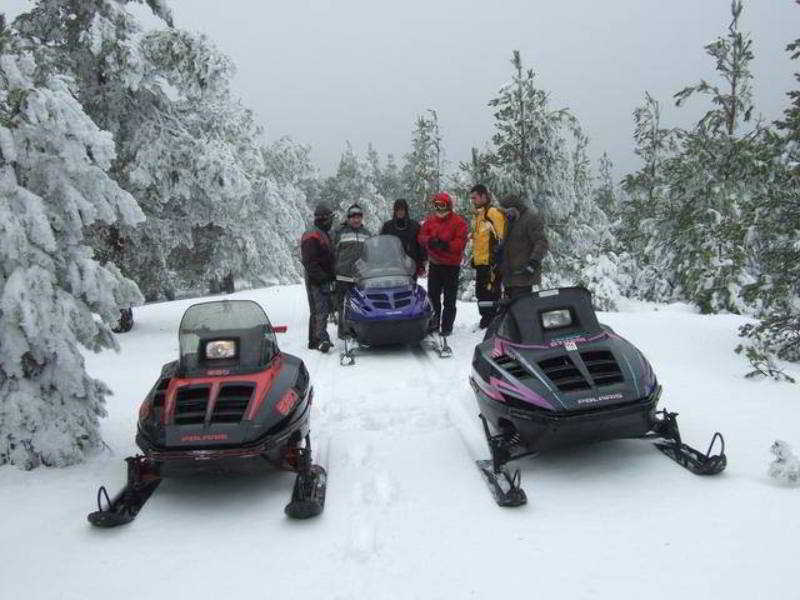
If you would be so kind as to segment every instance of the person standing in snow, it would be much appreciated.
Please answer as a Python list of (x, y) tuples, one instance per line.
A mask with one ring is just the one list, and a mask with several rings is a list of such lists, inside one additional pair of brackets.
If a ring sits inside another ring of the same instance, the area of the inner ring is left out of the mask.
[(542, 261), (548, 250), (549, 244), (545, 234), (543, 222), (534, 209), (530, 208), (520, 196), (511, 194), (504, 197), (500, 202), (505, 211), (508, 224), (506, 237), (498, 251), (504, 294), (509, 299), (532, 291), (532, 287), (541, 283)]
[(427, 259), (425, 249), (419, 242), (417, 238), (420, 230), (420, 225), (414, 220), (409, 217), (408, 204), (405, 199), (400, 198), (395, 201), (393, 209), (393, 214), (392, 218), (384, 223), (381, 229), (381, 234), (393, 235), (397, 237), (401, 240), (405, 253), (415, 261), (416, 267), (416, 277), (424, 276), (425, 272), (425, 263)]
[(309, 305), (308, 349), (317, 349), (324, 353), (328, 352), (332, 346), (326, 327), (331, 307), (331, 296), (335, 278), (333, 248), (328, 232), (332, 224), (333, 213), (326, 204), (322, 203), (316, 207), (314, 215), (314, 226), (303, 234), (301, 242), (301, 254), (305, 275), (305, 282)]
[[(491, 197), (486, 187), (480, 183), (470, 189), (470, 198), (474, 211), (474, 216), (472, 232), (473, 240), (473, 253), (471, 264), (476, 271), (475, 282), (475, 294), (478, 302), (496, 302), (501, 297), (501, 273), (497, 266), (495, 254), (505, 236), (506, 228), (506, 218), (504, 212), (492, 205)], [(494, 317), (496, 310), (495, 306), (485, 307), (479, 306), (480, 321), (478, 326), (484, 330)]]
[[(467, 241), (468, 227), (466, 220), (452, 211), (452, 198), (445, 191), (433, 195), (434, 212), (425, 219), (420, 229), (418, 241), (426, 249), (429, 259), (428, 294), (434, 310), (429, 327), (429, 332), (439, 331), (443, 337), (451, 334), (456, 314), (456, 300), (461, 262)], [(444, 307), (441, 299), (444, 294)]]
[(334, 236), (335, 271), (336, 275), (335, 308), (339, 315), (337, 319), (339, 337), (342, 338), (342, 327), (343, 303), (348, 291), (355, 285), (355, 262), (360, 258), (364, 242), (373, 234), (363, 226), (363, 211), (358, 204), (353, 204), (347, 209), (346, 220), (337, 230)]

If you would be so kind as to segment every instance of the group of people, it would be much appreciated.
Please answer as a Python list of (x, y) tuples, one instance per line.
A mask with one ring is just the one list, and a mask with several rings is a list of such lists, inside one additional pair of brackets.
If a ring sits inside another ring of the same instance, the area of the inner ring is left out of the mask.
[[(541, 263), (548, 249), (542, 218), (517, 195), (506, 195), (496, 207), (487, 188), (480, 183), (470, 189), (470, 200), (474, 211), (471, 236), (473, 243), (471, 265), (475, 270), (476, 297), (479, 302), (480, 328), (486, 328), (494, 317), (494, 304), (503, 295), (510, 298), (530, 292), (541, 281)], [(380, 233), (397, 236), (401, 241), (406, 254), (415, 261), (417, 278), (427, 275), (427, 292), (434, 310), (428, 330), (446, 336), (451, 333), (456, 314), (456, 302), (460, 271), (469, 235), (468, 222), (453, 210), (452, 197), (446, 192), (439, 192), (432, 197), (433, 211), (419, 224), (410, 217), (408, 203), (402, 198), (394, 202), (392, 218), (383, 224)], [(356, 203), (348, 208), (345, 221), (331, 234), (333, 211), (323, 202), (315, 208), (313, 227), (302, 236), (301, 249), (309, 307), (308, 347), (326, 353), (333, 346), (326, 328), (330, 312), (338, 313), (339, 336), (342, 332), (343, 304), (351, 287), (356, 283), (355, 262), (360, 257), (363, 244), (372, 234), (363, 224), (363, 209)]]

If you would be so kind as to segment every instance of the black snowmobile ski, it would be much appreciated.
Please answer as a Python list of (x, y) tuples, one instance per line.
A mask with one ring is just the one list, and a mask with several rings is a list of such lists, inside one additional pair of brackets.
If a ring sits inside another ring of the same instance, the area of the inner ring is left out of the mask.
[(487, 419), (484, 415), (479, 414), (491, 456), (491, 460), (477, 460), (476, 464), (484, 477), (497, 504), (502, 507), (516, 507), (527, 503), (527, 497), (525, 492), (521, 487), (521, 476), (519, 468), (512, 473), (507, 468), (506, 463), (512, 460), (536, 454), (536, 452), (523, 451), (515, 454), (513, 450), (518, 447), (520, 441), (518, 437), (508, 435), (504, 432), (494, 435), (490, 431)]
[(298, 450), (297, 460), (298, 464), (298, 471), (290, 501), (285, 508), (286, 515), (294, 519), (304, 519), (320, 515), (324, 509), (327, 483), (327, 473), (323, 467), (312, 463), (310, 440), (310, 436), (306, 436), (306, 447)]
[[(659, 437), (666, 441), (653, 443), (661, 452), (680, 465), (695, 474), (700, 475), (716, 475), (725, 469), (727, 465), (724, 438), (720, 432), (715, 432), (705, 454), (694, 448), (682, 442), (677, 420), (678, 413), (662, 410), (655, 414), (662, 417), (660, 419), (656, 418), (652, 433), (648, 434), (648, 437)], [(719, 440), (720, 450), (719, 454), (711, 454), (716, 445), (717, 440)]]
[[(98, 510), (89, 514), (87, 518), (92, 525), (107, 528), (114, 527), (129, 523), (134, 520), (141, 509), (161, 482), (161, 478), (152, 470), (152, 466), (145, 456), (138, 455), (134, 457), (126, 457), (127, 471), (127, 482), (124, 488), (111, 501), (104, 485), (99, 488), (97, 496)], [(106, 507), (102, 506), (105, 498)]]
[(432, 350), (441, 358), (450, 358), (452, 355), (452, 349), (447, 342), (447, 336), (445, 336), (434, 334), (430, 334), (425, 340), (424, 346)]
[(304, 472), (297, 475), (294, 486), (291, 499), (285, 508), (286, 515), (294, 519), (303, 519), (316, 516), (323, 513), (326, 493), (327, 474), (324, 468), (318, 465), (312, 465)]
[(493, 460), (478, 460), (475, 461), (489, 488), (497, 504), (502, 507), (514, 507), (523, 505), (527, 503), (527, 497), (525, 492), (521, 487), (521, 480), (520, 471), (516, 470), (513, 475), (509, 473), (508, 469), (504, 466), (499, 471), (495, 471)]

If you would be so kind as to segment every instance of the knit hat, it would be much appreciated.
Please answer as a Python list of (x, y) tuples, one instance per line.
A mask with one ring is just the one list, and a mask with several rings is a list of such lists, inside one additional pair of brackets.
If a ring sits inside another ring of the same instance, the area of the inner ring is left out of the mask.
[(348, 208), (347, 212), (347, 216), (348, 218), (356, 215), (360, 215), (363, 216), (363, 211), (361, 207), (357, 204), (353, 204)]
[(327, 203), (321, 202), (315, 209), (314, 214), (315, 218), (318, 217), (325, 217), (332, 216), (332, 211)]

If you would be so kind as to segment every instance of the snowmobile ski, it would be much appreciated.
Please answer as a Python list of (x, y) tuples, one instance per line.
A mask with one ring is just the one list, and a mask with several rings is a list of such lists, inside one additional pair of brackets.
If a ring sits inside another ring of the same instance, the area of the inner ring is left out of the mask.
[[(150, 470), (151, 465), (144, 456), (139, 455), (134, 457), (127, 457), (128, 478), (126, 486), (111, 501), (104, 485), (99, 488), (97, 496), (98, 510), (89, 514), (87, 518), (91, 524), (98, 527), (109, 528), (129, 523), (135, 519), (141, 509), (161, 482), (161, 478)], [(106, 506), (102, 505), (105, 498)]]
[(290, 502), (285, 506), (285, 514), (294, 519), (304, 519), (320, 515), (324, 509), (327, 483), (327, 472), (322, 466), (312, 463), (312, 457), (310, 441), (310, 435), (306, 435), (306, 446), (298, 450), (297, 459), (297, 474)]
[[(682, 442), (677, 423), (678, 413), (661, 410), (656, 415), (661, 415), (662, 419), (657, 419), (653, 429), (655, 437), (661, 437), (666, 441), (653, 443), (661, 452), (684, 468), (698, 475), (714, 475), (719, 473), (727, 467), (727, 459), (725, 453), (725, 443), (721, 432), (716, 432), (713, 436), (705, 454), (694, 448)], [(711, 454), (717, 444), (719, 440), (720, 450), (718, 454)]]
[(495, 471), (492, 460), (476, 460), (476, 464), (485, 480), (489, 489), (497, 504), (502, 507), (515, 507), (523, 505), (527, 503), (527, 497), (525, 492), (521, 487), (521, 480), (520, 471), (517, 470), (511, 475), (506, 467), (502, 467), (499, 471)]
[(312, 465), (308, 470), (297, 474), (290, 502), (285, 508), (286, 515), (294, 519), (304, 519), (316, 516), (322, 513), (324, 509), (327, 481), (327, 474), (324, 468), (318, 465)]
[(518, 436), (510, 436), (505, 432), (494, 435), (491, 432), (487, 419), (483, 414), (479, 415), (491, 456), (491, 460), (477, 460), (476, 463), (498, 505), (502, 507), (513, 507), (526, 504), (527, 498), (525, 492), (521, 487), (521, 476), (519, 468), (511, 474), (505, 464), (509, 461), (536, 453), (525, 451), (514, 453), (520, 441)]
[(452, 355), (452, 349), (447, 342), (447, 336), (444, 336), (435, 334), (431, 334), (426, 340), (427, 344), (426, 343), (427, 348), (432, 350), (441, 358), (450, 358)]

